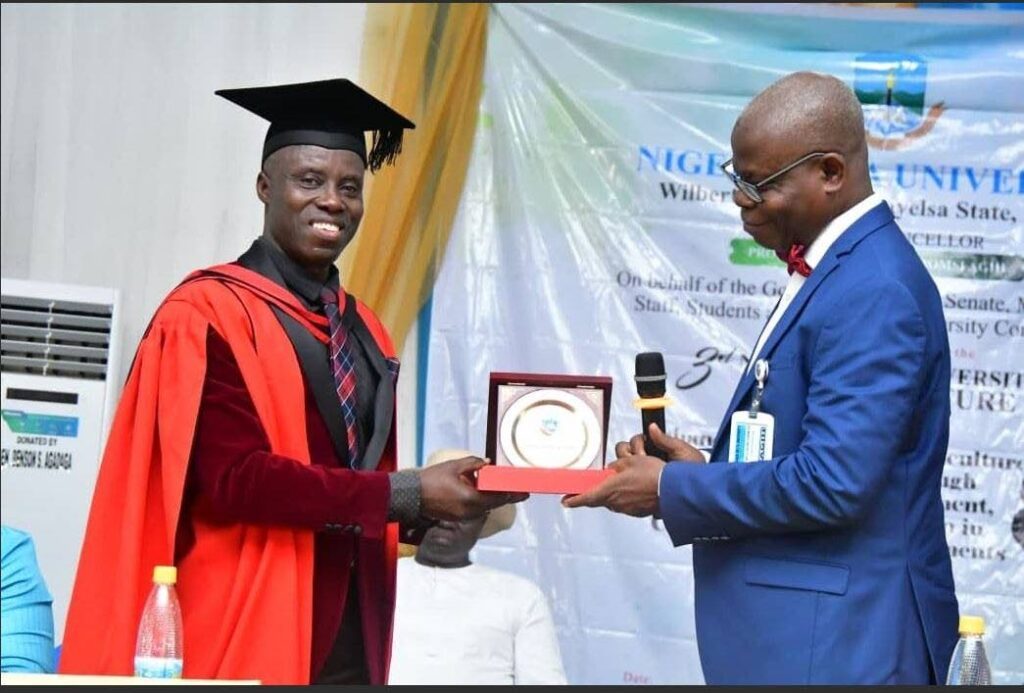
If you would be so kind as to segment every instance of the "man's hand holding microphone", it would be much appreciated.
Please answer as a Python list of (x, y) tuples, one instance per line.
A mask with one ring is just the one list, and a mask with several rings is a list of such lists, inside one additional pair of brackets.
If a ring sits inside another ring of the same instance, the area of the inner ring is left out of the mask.
[(659, 514), (658, 496), (660, 476), (666, 460), (694, 463), (704, 463), (704, 457), (699, 450), (683, 440), (664, 434), (664, 409), (669, 400), (665, 396), (665, 369), (661, 353), (650, 352), (637, 355), (635, 373), (638, 395), (636, 406), (641, 410), (644, 433), (633, 436), (629, 442), (620, 442), (615, 445), (616, 460), (608, 466), (617, 473), (586, 493), (563, 497), (562, 504), (566, 507), (605, 507), (613, 511), (637, 517), (655, 516)]

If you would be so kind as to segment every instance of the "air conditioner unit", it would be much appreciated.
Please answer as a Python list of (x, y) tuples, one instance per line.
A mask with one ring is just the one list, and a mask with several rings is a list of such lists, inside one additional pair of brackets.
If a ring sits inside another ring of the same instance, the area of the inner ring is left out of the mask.
[(112, 289), (5, 279), (0, 280), (0, 402), (2, 409), (0, 472), (2, 491), (0, 514), (3, 523), (25, 531), (33, 537), (42, 574), (54, 598), (55, 642), (62, 641), (64, 624), (98, 468), (114, 408), (121, 387), (118, 354), (118, 291)]

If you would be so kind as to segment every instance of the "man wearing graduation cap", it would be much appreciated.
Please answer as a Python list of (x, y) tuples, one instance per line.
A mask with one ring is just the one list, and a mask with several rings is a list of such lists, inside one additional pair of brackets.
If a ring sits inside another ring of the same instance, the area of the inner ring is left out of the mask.
[[(472, 518), (524, 495), (477, 492), (472, 477), (484, 460), (468, 457), (426, 469), (397, 472), (394, 412), (398, 361), (386, 329), (366, 306), (340, 288), (335, 261), (354, 236), (362, 216), (364, 172), (394, 162), (411, 122), (346, 79), (259, 88), (224, 90), (217, 94), (270, 121), (256, 188), (265, 209), (263, 234), (236, 262), (193, 272), (162, 302), (141, 341), (113, 425), (100, 469), (67, 622), (60, 670), (70, 673), (132, 674), (137, 626), (154, 565), (176, 565), (184, 626), (184, 677), (260, 679), (263, 683), (385, 683), (390, 652), (398, 539), (410, 543), (430, 520)], [(372, 131), (372, 146), (367, 150), (363, 132)]]

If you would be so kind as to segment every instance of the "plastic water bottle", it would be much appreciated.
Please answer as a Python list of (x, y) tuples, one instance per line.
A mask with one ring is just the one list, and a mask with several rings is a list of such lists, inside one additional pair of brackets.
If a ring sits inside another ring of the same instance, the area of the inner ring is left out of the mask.
[(175, 589), (177, 572), (174, 566), (155, 566), (153, 574), (153, 585), (144, 607), (139, 625), (134, 663), (135, 676), (146, 678), (181, 678), (183, 669), (183, 626), (180, 606)]
[(985, 630), (984, 618), (972, 616), (961, 616), (959, 623), (960, 637), (953, 654), (947, 678), (947, 685), (991, 685), (991, 673), (984, 647), (982, 638)]

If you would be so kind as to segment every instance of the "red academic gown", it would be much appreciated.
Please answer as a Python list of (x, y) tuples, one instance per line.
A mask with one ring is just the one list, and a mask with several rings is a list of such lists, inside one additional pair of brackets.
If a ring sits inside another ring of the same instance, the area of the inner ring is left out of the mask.
[[(337, 466), (321, 417), (313, 415), (295, 350), (274, 312), (275, 307), (324, 344), (326, 319), (305, 309), (286, 289), (243, 267), (223, 265), (192, 274), (164, 300), (142, 340), (114, 420), (98, 478), (66, 626), (60, 671), (67, 673), (131, 674), (138, 618), (150, 587), (152, 566), (178, 562), (178, 590), (183, 610), (186, 678), (255, 678), (267, 683), (307, 683), (330, 648), (342, 611), (349, 578), (358, 579), (364, 644), (370, 683), (385, 683), (390, 653), (398, 527), (386, 522), (390, 489), (387, 474), (395, 469), (394, 423), (375, 471), (353, 471)], [(207, 403), (218, 380), (226, 408), (216, 407), (226, 424), (238, 429), (236, 417), (255, 416), (259, 425), (251, 433), (269, 446), (231, 466), (208, 460), (188, 465), (194, 445), (217, 434), (218, 420), (205, 414), (201, 427), (196, 425), (206, 383)], [(357, 312), (385, 357), (394, 358), (394, 349), (382, 325), (364, 305), (357, 303)], [(313, 571), (317, 544), (330, 546), (331, 560)], [(248, 398), (231, 392), (230, 382), (240, 373)], [(294, 474), (296, 463), (310, 465), (309, 474)], [(348, 568), (357, 556), (355, 576)]]

